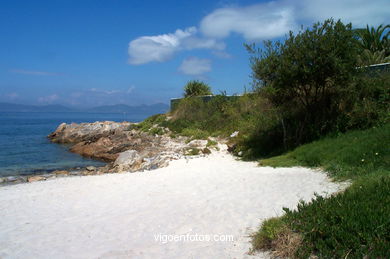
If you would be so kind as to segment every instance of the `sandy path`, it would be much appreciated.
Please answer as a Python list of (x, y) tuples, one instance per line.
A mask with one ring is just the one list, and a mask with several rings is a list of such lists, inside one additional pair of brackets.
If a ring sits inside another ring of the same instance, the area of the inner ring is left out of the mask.
[[(250, 247), (248, 235), (256, 230), (262, 219), (282, 214), (282, 206), (293, 208), (300, 199), (309, 200), (315, 192), (322, 194), (339, 190), (339, 185), (330, 182), (324, 174), (301, 168), (275, 169), (264, 167), (257, 167), (256, 163), (240, 162), (227, 154), (217, 153), (206, 157), (172, 162), (169, 167), (142, 173), (60, 178), (44, 182), (38, 182), (0, 187), (0, 258), (245, 258), (250, 257), (247, 253)], [(182, 241), (165, 243), (163, 238), (174, 238), (163, 235), (181, 235)], [(232, 237), (219, 235), (233, 235), (234, 241), (221, 242), (213, 239), (228, 239)], [(211, 241), (192, 241), (208, 237), (199, 235), (209, 235)], [(259, 253), (256, 257), (266, 257)]]

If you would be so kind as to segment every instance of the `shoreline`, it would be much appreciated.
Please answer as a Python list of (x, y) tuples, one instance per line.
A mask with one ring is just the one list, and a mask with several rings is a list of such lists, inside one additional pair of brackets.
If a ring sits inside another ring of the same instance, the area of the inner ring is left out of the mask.
[[(250, 243), (250, 236), (265, 218), (281, 215), (284, 207), (294, 208), (301, 199), (307, 201), (314, 197), (314, 193), (330, 195), (343, 189), (345, 184), (332, 182), (325, 173), (305, 168), (280, 168), (258, 167), (257, 163), (239, 161), (224, 150), (206, 156), (189, 159), (184, 158), (173, 161), (166, 167), (138, 173), (107, 174), (82, 177), (66, 177), (26, 184), (3, 186), (0, 190), (0, 215), (2, 219), (0, 223), (0, 241), (3, 245), (0, 249), (0, 257), (21, 258), (28, 254), (34, 257), (108, 258), (129, 257), (146, 258), (163, 254), (171, 258), (191, 255), (196, 258), (203, 257), (206, 253), (211, 258), (251, 258), (255, 256), (268, 259), (267, 254), (249, 255)], [(203, 241), (164, 242), (155, 239), (155, 235), (197, 235), (234, 235), (234, 240), (229, 242)]]
[(170, 161), (178, 159), (184, 156), (191, 156), (199, 154), (208, 154), (218, 149), (220, 145), (223, 145), (223, 141), (217, 141), (212, 147), (208, 145), (208, 140), (192, 140), (187, 137), (170, 138), (168, 129), (162, 129), (165, 133), (161, 135), (153, 134), (137, 129), (138, 123), (126, 122), (98, 121), (91, 123), (70, 123), (72, 124), (61, 123), (54, 132), (50, 133), (47, 137), (53, 144), (66, 145), (68, 148), (68, 152), (75, 153), (83, 157), (104, 163), (104, 165), (100, 166), (93, 165), (81, 167), (67, 168), (52, 170), (39, 170), (28, 172), (22, 174), (10, 175), (0, 177), (0, 186), (10, 185), (29, 182), (49, 180), (59, 177), (76, 176), (95, 175), (111, 173), (132, 172), (137, 172), (147, 170), (152, 170), (167, 166)]
[[(107, 167), (109, 163), (103, 166), (89, 166), (72, 168), (68, 168), (52, 170), (46, 172), (38, 171), (41, 173), (3, 176), (0, 177), (0, 187), (19, 184), (30, 183), (38, 181), (45, 181), (57, 179), (67, 177), (88, 176), (108, 174), (134, 173), (141, 173), (147, 171), (152, 171), (160, 168), (156, 168), (147, 170), (141, 170), (129, 172), (117, 172), (109, 171), (108, 167)], [(201, 157), (205, 157), (207, 155), (197, 155), (195, 156), (178, 156), (177, 160), (178, 159), (193, 159)]]

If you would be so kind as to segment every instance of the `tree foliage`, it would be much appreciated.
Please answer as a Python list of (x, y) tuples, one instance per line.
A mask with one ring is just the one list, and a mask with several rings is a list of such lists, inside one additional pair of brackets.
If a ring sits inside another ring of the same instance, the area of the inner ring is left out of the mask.
[(380, 25), (376, 28), (367, 26), (365, 29), (356, 29), (355, 32), (356, 37), (358, 40), (358, 44), (362, 51), (359, 57), (359, 65), (368, 65), (381, 63), (390, 62), (390, 42), (389, 38), (390, 32), (390, 24), (387, 25)]
[(284, 145), (297, 145), (310, 140), (327, 132), (334, 128), (343, 110), (350, 106), (350, 97), (353, 93), (353, 77), (356, 72), (358, 50), (351, 24), (345, 25), (340, 21), (330, 19), (320, 23), (315, 23), (313, 27), (299, 32), (295, 35), (291, 31), (285, 42), (266, 42), (264, 49), (255, 49), (254, 45), (246, 47), (252, 54), (251, 63), (255, 84), (258, 90), (270, 99), (280, 113), (280, 122), (283, 134)]
[(364, 29), (356, 29), (356, 34), (359, 41), (358, 42), (359, 46), (363, 49), (367, 49), (373, 52), (381, 51), (384, 50), (386, 51), (385, 55), (390, 55), (389, 43), (390, 43), (388, 38), (390, 34), (390, 24), (386, 25), (381, 24), (377, 28), (368, 26)]
[(192, 80), (187, 83), (184, 88), (184, 97), (202, 96), (205, 95), (212, 95), (211, 89), (210, 86), (205, 83), (201, 81), (196, 80)]

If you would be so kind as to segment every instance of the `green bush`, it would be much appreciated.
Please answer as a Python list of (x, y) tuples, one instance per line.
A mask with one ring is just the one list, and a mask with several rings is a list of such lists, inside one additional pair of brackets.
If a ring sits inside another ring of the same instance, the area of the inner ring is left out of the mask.
[(252, 237), (252, 243), (253, 249), (257, 250), (261, 250), (272, 249), (272, 241), (276, 239), (278, 234), (286, 227), (286, 224), (283, 217), (274, 217), (263, 221), (259, 231)]
[(286, 220), (290, 225), (292, 230), (303, 234), (303, 243), (298, 250), (296, 256), (300, 258), (308, 258), (312, 253), (322, 258), (387, 258), (390, 247), (390, 222), (389, 218), (390, 212), (390, 176), (386, 176), (368, 179), (364, 182), (357, 182), (343, 193), (337, 195), (329, 198), (318, 197), (310, 203), (300, 202), (298, 209), (293, 211), (286, 209)]
[(134, 125), (133, 127), (142, 131), (147, 132), (155, 125), (163, 125), (166, 120), (166, 115), (164, 114), (158, 114), (151, 116), (139, 123)]
[(264, 48), (257, 50), (255, 45), (246, 45), (251, 54), (252, 75), (255, 80), (255, 86), (262, 97), (269, 102), (270, 106), (263, 118), (268, 120), (258, 120), (259, 124), (240, 144), (246, 158), (252, 158), (276, 155), (292, 149), (300, 145), (320, 138), (330, 133), (341, 133), (353, 129), (363, 129), (384, 124), (390, 120), (390, 72), (373, 72), (366, 68), (357, 68), (360, 45), (355, 33), (350, 24), (345, 25), (339, 21), (336, 22), (330, 19), (295, 34), (291, 33), (284, 42), (265, 42)]
[(240, 131), (240, 136), (248, 134), (254, 130), (258, 124), (258, 121), (264, 117), (263, 112), (268, 108), (266, 103), (258, 94), (246, 94), (242, 96), (230, 97), (223, 94), (214, 96), (210, 100), (205, 101), (200, 98), (187, 98), (183, 99), (178, 103), (177, 107), (171, 114), (172, 118), (168, 121), (166, 126), (172, 131), (183, 134), (189, 135), (187, 131), (193, 131), (196, 129), (203, 132), (207, 132), (208, 136), (212, 135), (216, 136), (220, 135), (225, 137), (236, 131)]
[(187, 83), (184, 88), (184, 97), (190, 97), (208, 95), (212, 95), (211, 89), (210, 86), (203, 82), (196, 80), (192, 80)]
[(350, 100), (351, 93), (355, 91), (353, 80), (356, 71), (358, 50), (351, 24), (345, 25), (340, 21), (330, 19), (320, 23), (316, 23), (311, 27), (294, 35), (292, 31), (284, 42), (266, 42), (265, 49), (256, 51), (254, 46), (248, 46), (249, 51), (253, 54), (251, 61), (253, 74), (260, 91), (268, 98), (278, 111), (280, 132), (275, 136), (274, 140), (281, 139), (286, 149), (308, 142), (334, 130), (342, 112), (342, 107), (347, 107), (354, 102)]
[(209, 133), (205, 131), (199, 129), (187, 128), (186, 128), (181, 131), (181, 135), (190, 137), (192, 139), (207, 139), (207, 138), (209, 135)]

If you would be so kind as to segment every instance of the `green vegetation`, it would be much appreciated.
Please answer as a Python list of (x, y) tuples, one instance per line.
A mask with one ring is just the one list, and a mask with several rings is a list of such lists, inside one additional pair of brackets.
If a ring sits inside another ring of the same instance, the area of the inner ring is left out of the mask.
[(301, 146), (290, 152), (284, 155), (267, 159), (261, 160), (261, 165), (274, 166), (290, 166), (301, 165), (311, 167), (320, 167), (329, 172), (331, 176), (341, 180), (349, 179), (353, 179), (370, 174), (374, 174), (378, 172), (390, 171), (390, 150), (389, 146), (390, 136), (390, 123), (381, 127), (377, 127), (365, 130), (357, 130), (342, 134), (336, 137), (327, 137), (317, 141)]
[[(363, 35), (367, 33), (383, 42), (388, 42), (382, 26), (375, 30), (360, 31), (357, 38), (351, 26), (343, 24), (339, 21), (328, 20), (296, 35), (291, 34), (283, 44), (267, 42), (265, 50), (255, 50), (253, 46), (247, 46), (253, 55), (252, 60), (253, 77), (257, 80), (258, 92), (271, 103), (277, 118), (269, 128), (263, 126), (249, 138), (241, 143), (241, 148), (246, 149), (246, 156), (253, 158), (269, 156), (259, 162), (263, 165), (278, 166), (293, 166), (297, 165), (322, 168), (335, 178), (341, 180), (352, 179), (352, 185), (344, 192), (328, 198), (318, 196), (309, 203), (301, 202), (297, 209), (292, 211), (287, 209), (284, 216), (265, 221), (253, 240), (253, 249), (271, 249), (275, 256), (295, 258), (307, 258), (312, 255), (322, 258), (385, 258), (390, 247), (390, 221), (388, 217), (390, 213), (390, 151), (389, 147), (390, 133), (389, 115), (390, 99), (390, 76), (388, 72), (376, 72), (368, 71), (364, 68), (356, 69), (362, 59), (369, 60), (363, 56), (368, 51), (377, 53), (377, 49), (361, 45), (369, 38)], [(285, 154), (274, 157), (268, 157), (280, 153)], [(387, 51), (387, 47), (379, 51)]]
[(195, 148), (188, 148), (190, 149), (186, 150), (185, 155), (190, 156), (195, 156), (200, 154), (200, 150), (199, 149), (194, 147)]
[(272, 250), (272, 256), (280, 258), (293, 258), (298, 248), (302, 243), (302, 239), (300, 234), (294, 232), (290, 229), (285, 221), (285, 217), (280, 217), (278, 218), (272, 218), (265, 220), (262, 224), (260, 230), (256, 234), (252, 236), (252, 243), (253, 251), (266, 249), (268, 250)]
[(210, 136), (219, 136), (226, 137), (236, 131), (240, 132), (239, 137), (249, 136), (259, 125), (265, 125), (271, 122), (274, 118), (264, 115), (264, 111), (268, 109), (268, 103), (258, 94), (245, 94), (242, 96), (229, 97), (224, 94), (216, 95), (209, 101), (204, 101), (200, 98), (185, 98), (181, 100), (174, 111), (167, 115), (155, 115), (138, 124), (137, 128), (147, 132), (154, 126), (158, 125), (160, 127), (167, 128), (172, 132), (173, 136), (181, 135), (190, 137), (190, 139), (206, 139)]
[(210, 86), (203, 82), (196, 80), (192, 80), (187, 83), (184, 88), (184, 97), (192, 97), (197, 96), (212, 95), (212, 94)]
[(208, 147), (212, 147), (217, 145), (219, 143), (217, 142), (212, 140), (208, 140), (208, 141), (206, 146)]
[[(389, 233), (390, 223), (388, 216), (390, 212), (390, 177), (380, 176), (356, 182), (344, 192), (329, 198), (325, 198), (318, 196), (309, 203), (301, 202), (296, 210), (292, 211), (287, 209), (284, 216), (265, 221), (259, 231), (254, 237), (252, 243), (254, 249), (271, 249), (275, 256), (281, 255), (293, 258), (307, 258), (311, 255), (315, 255), (321, 258), (386, 258), (390, 245), (390, 237)], [(279, 245), (288, 243), (283, 246)]]
[(390, 28), (390, 25), (381, 25), (376, 28), (372, 27), (371, 28), (367, 25), (366, 29), (356, 29), (355, 32), (358, 39), (358, 43), (361, 50), (363, 50), (359, 57), (359, 65), (366, 65), (377, 64), (381, 63), (390, 62), (390, 41), (387, 37), (390, 35), (390, 31), (385, 32)]
[[(253, 239), (253, 249), (272, 249), (278, 254), (290, 253), (289, 257), (308, 258), (312, 253), (322, 258), (362, 258), (366, 256), (370, 258), (385, 258), (390, 246), (390, 220), (388, 216), (390, 212), (390, 151), (389, 147), (390, 133), (390, 123), (381, 127), (354, 131), (334, 137), (328, 137), (299, 147), (284, 155), (260, 161), (263, 165), (278, 166), (287, 166), (299, 165), (324, 168), (337, 179), (354, 179), (353, 184), (345, 192), (329, 198), (317, 197), (308, 203), (301, 202), (297, 210), (292, 210), (285, 209), (286, 214), (280, 218), (273, 218), (271, 222), (265, 222)], [(293, 240), (300, 240), (299, 245), (295, 244), (293, 250), (289, 247), (278, 247), (278, 244), (283, 243), (287, 237), (291, 238), (291, 234), (286, 236), (286, 232), (298, 234), (299, 238)]]
[(285, 42), (266, 42), (264, 49), (258, 49), (253, 45), (247, 47), (252, 55), (251, 62), (253, 74), (258, 92), (271, 103), (274, 114), (270, 117), (277, 117), (268, 128), (263, 126), (242, 144), (248, 148), (247, 156), (254, 157), (280, 153), (334, 132), (344, 132), (351, 129), (371, 127), (380, 121), (388, 119), (390, 98), (389, 93), (389, 75), (377, 76), (373, 74), (368, 76), (365, 69), (355, 69), (358, 65), (358, 56), (361, 50), (351, 25), (345, 25), (339, 21), (327, 20), (323, 23), (314, 24), (313, 28), (307, 29), (295, 35), (291, 33)]
[[(185, 96), (169, 114), (154, 116), (136, 126), (143, 131), (160, 133), (156, 128), (168, 128), (173, 136), (183, 135), (193, 139), (206, 139), (210, 136), (229, 137), (234, 131), (239, 131), (238, 135), (229, 139), (233, 152), (238, 153), (245, 159), (260, 159), (261, 165), (280, 166), (305, 166), (325, 169), (336, 180), (352, 180), (352, 185), (345, 191), (329, 198), (317, 197), (308, 203), (301, 202), (296, 210), (285, 209), (286, 215), (266, 220), (253, 238), (253, 249), (271, 249), (275, 257), (306, 258), (313, 255), (323, 258), (385, 258), (390, 248), (390, 174), (390, 75), (389, 71), (372, 71), (363, 65), (385, 60), (389, 55), (389, 25), (353, 31), (352, 26), (331, 19), (295, 34), (291, 33), (284, 42), (265, 42), (263, 49), (250, 44), (246, 46), (251, 54), (252, 76), (254, 80), (254, 92), (240, 96), (229, 97), (222, 93), (210, 99), (192, 97), (211, 93), (209, 86), (201, 90), (194, 90), (191, 82), (185, 88)], [(208, 150), (188, 149), (187, 155), (195, 155)], [(209, 140), (207, 146), (211, 147), (217, 144)]]
[[(137, 124), (132, 125), (130, 129), (130, 130), (134, 128), (142, 131), (151, 133), (152, 134), (156, 132), (150, 132), (155, 126), (159, 126), (164, 122), (166, 121), (166, 115), (164, 114), (157, 114), (152, 116)], [(156, 129), (152, 131), (159, 131), (159, 129)]]

